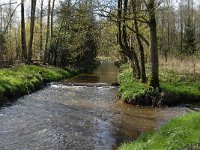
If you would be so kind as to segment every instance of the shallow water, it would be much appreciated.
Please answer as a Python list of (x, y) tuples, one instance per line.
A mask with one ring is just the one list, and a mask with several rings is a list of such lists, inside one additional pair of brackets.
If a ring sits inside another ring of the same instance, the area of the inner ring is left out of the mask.
[[(125, 104), (117, 98), (117, 88), (109, 85), (111, 83), (116, 82), (116, 77), (117, 71), (113, 64), (108, 62), (103, 62), (98, 69), (91, 74), (83, 74), (72, 79), (57, 83), (53, 83), (44, 89), (29, 95), (23, 97), (19, 99), (11, 106), (0, 109), (0, 150), (15, 150), (44, 150), (48, 149), (57, 150), (64, 150), (68, 149), (77, 150), (91, 149), (102, 150), (106, 150), (115, 149), (124, 142), (127, 142), (137, 138), (143, 132), (155, 129), (172, 117), (186, 113), (189, 109), (182, 107), (163, 108), (141, 107), (133, 106)], [(77, 86), (71, 86), (76, 83)]]

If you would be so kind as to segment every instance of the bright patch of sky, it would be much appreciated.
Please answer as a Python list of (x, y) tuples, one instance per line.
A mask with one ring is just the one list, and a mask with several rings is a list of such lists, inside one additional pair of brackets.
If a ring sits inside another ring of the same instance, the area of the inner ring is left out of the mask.
[[(12, 5), (13, 9), (19, 4), (21, 3), (21, 0), (0, 0), (0, 5), (5, 3), (7, 4), (11, 1), (12, 3), (15, 2), (17, 3)], [(30, 14), (30, 6), (31, 0), (25, 0), (25, 13), (26, 15)], [(179, 5), (181, 0), (159, 0), (164, 2), (169, 1), (167, 2), (171, 1), (171, 4), (175, 7), (173, 8), (178, 8)], [(200, 0), (193, 0), (194, 8), (200, 8)], [(17, 13), (16, 17), (18, 17), (15, 19), (20, 18), (20, 6), (19, 6), (16, 11), (16, 15)], [(37, 0), (37, 6), (39, 9), (41, 1), (41, 0)], [(44, 6), (46, 9), (48, 1), (48, 0), (44, 0)], [(58, 4), (60, 0), (56, 0), (57, 5)], [(187, 3), (187, 0), (183, 0), (186, 1)]]
[[(200, 0), (193, 0), (193, 2), (194, 8), (198, 8), (200, 5)], [(171, 0), (173, 2), (171, 3), (175, 6), (173, 7), (178, 7), (181, 1), (182, 0)], [(163, 0), (165, 1), (167, 0), (165, 0)], [(168, 0), (169, 2), (170, 0)], [(186, 1), (187, 0), (185, 0), (185, 1)]]

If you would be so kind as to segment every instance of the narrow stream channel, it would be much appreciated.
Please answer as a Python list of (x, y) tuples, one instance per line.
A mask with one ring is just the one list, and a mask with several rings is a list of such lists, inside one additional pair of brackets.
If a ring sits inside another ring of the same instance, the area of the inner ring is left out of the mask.
[(77, 150), (110, 150), (115, 149), (123, 143), (136, 139), (141, 133), (157, 128), (172, 117), (186, 113), (189, 109), (182, 107), (162, 108), (142, 107), (138, 107), (125, 104), (117, 98), (117, 88), (109, 85), (111, 83), (116, 82), (116, 77), (117, 71), (112, 62), (103, 62), (96, 71), (90, 74), (83, 74), (77, 77), (61, 82), (53, 83), (49, 86), (41, 90), (30, 95), (25, 96), (19, 99), (11, 106), (0, 109), (0, 150), (64, 150), (68, 149)]

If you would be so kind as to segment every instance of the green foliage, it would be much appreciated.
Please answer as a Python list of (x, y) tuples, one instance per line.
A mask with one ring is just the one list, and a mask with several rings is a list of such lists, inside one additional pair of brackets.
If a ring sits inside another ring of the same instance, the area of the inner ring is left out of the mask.
[(197, 49), (196, 46), (197, 42), (196, 44), (195, 33), (195, 29), (193, 24), (191, 20), (192, 19), (189, 19), (187, 24), (186, 24), (184, 36), (183, 42), (185, 43), (183, 43), (184, 49), (182, 53), (186, 55), (190, 55), (188, 56), (194, 55)]
[(50, 50), (52, 61), (57, 53), (57, 61), (56, 61), (58, 66), (67, 67), (65, 66), (69, 67), (81, 69), (88, 69), (94, 65), (96, 60), (97, 42), (98, 30), (97, 25), (95, 21), (93, 13), (89, 3), (85, 2), (80, 2), (75, 4), (71, 4), (74, 2), (67, 1), (63, 1), (65, 2), (60, 2), (60, 9), (59, 7), (60, 12), (58, 18), (58, 22), (56, 31), (55, 35), (57, 34), (58, 35), (55, 39), (51, 41)]
[(181, 117), (176, 117), (178, 118), (173, 119), (160, 128), (152, 133), (146, 133), (142, 135), (139, 139), (133, 142), (122, 145), (119, 149), (120, 150), (152, 150), (156, 149), (169, 150), (184, 150), (192, 148), (190, 147), (195, 147), (200, 148), (200, 130), (199, 126), (200, 118), (200, 113), (196, 112), (193, 112)]
[(22, 95), (34, 90), (38, 88), (43, 83), (43, 79), (45, 79), (49, 81), (54, 81), (69, 77), (73, 74), (69, 72), (62, 69), (51, 67), (45, 68), (47, 67), (31, 66), (24, 65), (11, 69), (0, 69), (0, 77), (1, 75), (0, 82), (0, 92), (1, 96), (3, 94), (11, 95), (20, 94)]
[(99, 41), (98, 44), (98, 56), (105, 57), (110, 57), (115, 60), (120, 58), (120, 52), (119, 54), (120, 48), (118, 44), (117, 45), (117, 40), (118, 30), (116, 24), (107, 20), (104, 20), (99, 23), (101, 25), (99, 25), (101, 29), (101, 33), (98, 40)]

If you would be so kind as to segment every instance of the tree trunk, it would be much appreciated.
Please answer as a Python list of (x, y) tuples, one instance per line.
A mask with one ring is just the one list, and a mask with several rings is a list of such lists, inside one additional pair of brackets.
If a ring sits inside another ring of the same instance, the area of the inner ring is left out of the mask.
[(22, 61), (26, 61), (27, 59), (27, 54), (26, 39), (26, 35), (25, 31), (26, 33), (25, 24), (24, 9), (24, 0), (21, 0), (21, 39), (22, 53)]
[[(54, 37), (54, 33), (53, 29), (54, 21), (53, 23), (54, 12), (55, 0), (53, 0), (52, 4), (51, 15), (51, 42)], [(53, 52), (52, 57), (53, 57), (52, 60), (53, 58), (52, 63), (55, 67), (57, 64), (57, 40), (55, 45), (52, 46), (54, 46), (53, 50), (52, 54)]]
[(140, 38), (138, 26), (138, 22), (136, 18), (137, 17), (137, 13), (136, 9), (137, 1), (132, 0), (132, 6), (134, 17), (134, 22), (136, 38), (138, 43), (140, 53), (140, 57), (141, 67), (140, 65), (141, 69), (141, 78), (143, 83), (147, 82), (146, 81), (146, 76), (145, 61), (144, 48), (142, 44), (142, 42)]
[(31, 16), (30, 31), (30, 36), (28, 48), (28, 54), (27, 63), (30, 64), (32, 60), (32, 48), (33, 40), (34, 32), (35, 18), (36, 3), (36, 0), (32, 0), (31, 3)]
[(182, 5), (180, 5), (180, 24), (181, 28), (180, 35), (180, 50), (182, 53), (183, 49), (183, 17), (182, 13), (183, 9), (182, 11)]
[(50, 32), (49, 34), (50, 30), (50, 19), (51, 5), (51, 0), (49, 0), (48, 3), (48, 8), (47, 21), (47, 25), (46, 40), (45, 46), (44, 59), (44, 64), (49, 62), (50, 58), (49, 50), (48, 50), (49, 36)]
[(139, 33), (138, 26), (138, 24), (136, 19), (135, 17), (134, 21), (136, 33), (136, 37), (138, 44), (140, 52), (140, 56), (141, 68), (141, 78), (143, 83), (147, 82), (146, 81), (146, 76), (145, 61), (144, 48), (141, 41), (140, 37), (138, 33)]
[(168, 24), (167, 27), (168, 25), (167, 30), (167, 45), (168, 45), (166, 50), (165, 48), (165, 60), (167, 63), (168, 57), (168, 52), (170, 52), (170, 24), (168, 20)]
[(149, 84), (154, 88), (159, 88), (159, 71), (158, 73), (159, 65), (158, 57), (157, 42), (157, 33), (156, 26), (155, 9), (155, 0), (149, 0), (148, 7), (149, 21), (150, 37), (150, 79)]
[[(126, 27), (125, 25), (127, 10), (128, 1), (126, 0), (124, 1), (124, 5), (123, 6), (124, 6), (123, 11), (124, 9), (123, 15), (123, 19), (122, 17), (122, 0), (119, 0), (118, 3), (118, 32), (119, 34), (118, 39), (119, 37), (118, 41), (120, 46), (122, 50), (122, 53), (130, 59), (132, 65), (130, 66), (134, 67), (133, 70), (134, 71), (135, 69), (136, 73), (136, 75), (133, 71), (133, 75), (137, 78), (139, 79), (141, 75), (139, 63), (138, 59), (133, 47), (128, 45), (127, 36)], [(122, 23), (122, 19), (123, 21), (123, 25), (120, 23)]]
[(133, 71), (133, 76), (135, 73), (135, 78), (138, 79), (142, 78), (141, 77), (141, 74), (139, 62), (138, 58), (133, 48), (131, 46), (130, 51), (131, 53), (129, 57), (130, 58), (132, 63), (132, 67), (135, 67), (132, 69), (136, 72), (134, 73)]
[(43, 8), (44, 0), (41, 0), (41, 5), (40, 10), (41, 8), (40, 13), (40, 53), (44, 52), (43, 51)]
[(54, 18), (54, 12), (55, 0), (53, 0), (52, 4), (51, 13), (51, 39), (52, 39), (54, 35), (53, 34), (53, 29), (54, 21), (53, 16)]

